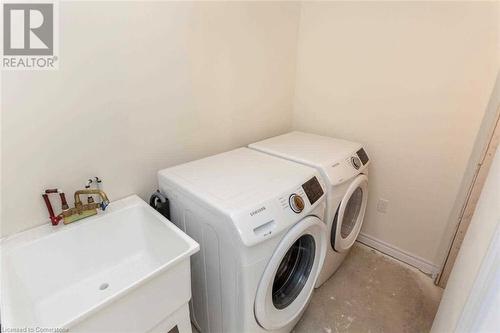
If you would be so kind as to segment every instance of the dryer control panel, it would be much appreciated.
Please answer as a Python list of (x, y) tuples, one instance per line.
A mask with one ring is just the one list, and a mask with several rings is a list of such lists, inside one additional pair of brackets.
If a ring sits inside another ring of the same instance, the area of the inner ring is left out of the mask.
[[(324, 185), (321, 181), (319, 175), (316, 175), (301, 184), (288, 190), (277, 197), (265, 201), (258, 205), (243, 211), (233, 216), (233, 220), (245, 245), (250, 246), (258, 243), (290, 227), (306, 216), (310, 215), (313, 210), (319, 205), (325, 205), (324, 196)], [(324, 208), (320, 209), (323, 213)]]
[(360, 147), (360, 148), (354, 151), (345, 158), (326, 167), (324, 171), (333, 187), (334, 186), (354, 177), (359, 174), (364, 172), (368, 165), (370, 161), (368, 156), (364, 148)]

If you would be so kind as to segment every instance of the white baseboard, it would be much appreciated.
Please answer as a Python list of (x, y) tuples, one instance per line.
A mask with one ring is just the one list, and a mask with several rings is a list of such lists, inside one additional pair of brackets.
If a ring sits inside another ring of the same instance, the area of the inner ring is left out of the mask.
[(358, 241), (383, 253), (418, 269), (424, 273), (429, 274), (434, 278), (436, 277), (440, 270), (439, 267), (428, 261), (422, 258), (407, 252), (395, 246), (389, 244), (372, 236), (366, 234), (360, 233), (358, 236), (357, 241)]

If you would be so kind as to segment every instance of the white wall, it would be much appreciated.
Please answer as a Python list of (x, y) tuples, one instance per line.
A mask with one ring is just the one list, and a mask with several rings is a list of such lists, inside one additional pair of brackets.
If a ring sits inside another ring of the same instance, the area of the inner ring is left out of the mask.
[[(498, 307), (489, 307), (500, 299), (499, 260), (500, 262), (500, 238), (493, 242), (495, 232), (500, 233), (500, 151), (498, 149), (491, 167), (474, 215), (462, 245), (449, 279), (432, 328), (432, 332), (494, 332), (500, 330), (500, 323), (498, 315)], [(494, 325), (497, 329), (487, 329), (488, 325)], [(496, 262), (496, 266), (489, 265)], [(480, 321), (479, 316), (484, 316)], [(476, 329), (471, 329), (471, 324)], [(486, 294), (481, 292), (487, 290)]]
[[(438, 266), (452, 234), (446, 226), (484, 111), (500, 59), (499, 45), (499, 3), (464, 3), (388, 2), (349, 3), (307, 2), (303, 3), (239, 2), (61, 2), (60, 7), (60, 70), (48, 72), (2, 72), (2, 134), (1, 234), (6, 235), (49, 221), (40, 193), (46, 187), (60, 187), (69, 194), (82, 187), (88, 177), (100, 176), (112, 200), (136, 192), (146, 199), (156, 185), (155, 173), (158, 169), (226, 150), (288, 131), (293, 128), (364, 142), (373, 160), (370, 177), (370, 202), (363, 232)], [(390, 200), (388, 213), (384, 215), (375, 211), (378, 196)]]
[(267, 136), (278, 135), (290, 129), (292, 96), (294, 87), (296, 45), (299, 13), (299, 5), (295, 3), (219, 3), (61, 2), (60, 7), (60, 70), (45, 72), (2, 72), (2, 208), (2, 234), (7, 235), (47, 222), (47, 213), (41, 195), (43, 188), (60, 187), (69, 195), (84, 185), (87, 178), (97, 175), (104, 180), (104, 188), (112, 200), (135, 192), (146, 198), (156, 187), (156, 171), (162, 168), (243, 145)]
[[(499, 41), (500, 31), (499, 3), (448, 2), (377, 2), (348, 3), (307, 2), (302, 4), (299, 33), (296, 84), (293, 119), (294, 129), (345, 138), (365, 143), (372, 160), (368, 210), (363, 230), (366, 235), (387, 243), (431, 265), (440, 265), (451, 234), (447, 222), (493, 86), (500, 59)], [(375, 211), (378, 198), (389, 199), (388, 211), (385, 215)]]

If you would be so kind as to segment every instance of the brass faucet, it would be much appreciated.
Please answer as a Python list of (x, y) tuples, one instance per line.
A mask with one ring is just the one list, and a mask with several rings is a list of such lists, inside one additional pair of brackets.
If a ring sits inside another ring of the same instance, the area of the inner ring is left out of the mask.
[[(63, 224), (68, 224), (90, 216), (97, 214), (97, 209), (99, 208), (104, 211), (109, 204), (109, 200), (105, 192), (101, 190), (97, 189), (86, 189), (82, 190), (79, 190), (74, 193), (75, 206), (69, 209), (62, 212), (61, 215), (63, 219)], [(97, 203), (92, 200), (85, 204), (81, 200), (79, 196), (84, 194), (91, 195), (99, 195), (101, 198), (101, 202)]]
[[(49, 213), (50, 219), (53, 225), (57, 225), (61, 219), (65, 225), (96, 214), (98, 208), (104, 211), (109, 204), (109, 200), (105, 192), (99, 189), (95, 189), (85, 188), (87, 189), (75, 191), (74, 195), (75, 205), (70, 209), (68, 205), (63, 191), (58, 189), (48, 189), (42, 194)], [(49, 195), (54, 193), (59, 194), (60, 195), (62, 212), (55, 216), (55, 214), (49, 199)], [(87, 193), (88, 197), (88, 202), (83, 204), (79, 196)], [(101, 199), (99, 203), (95, 202), (94, 201), (91, 195), (99, 195)], [(96, 180), (99, 184), (100, 181), (96, 176)]]
[[(75, 208), (80, 208), (92, 206), (94, 209), (99, 207), (104, 211), (109, 204), (109, 200), (105, 192), (101, 190), (97, 189), (85, 189), (83, 190), (79, 190), (74, 193), (74, 196)], [(79, 195), (85, 195), (83, 194), (92, 195), (92, 194), (99, 195), (101, 198), (101, 202), (99, 205), (98, 203), (90, 202), (84, 205), (80, 199)]]

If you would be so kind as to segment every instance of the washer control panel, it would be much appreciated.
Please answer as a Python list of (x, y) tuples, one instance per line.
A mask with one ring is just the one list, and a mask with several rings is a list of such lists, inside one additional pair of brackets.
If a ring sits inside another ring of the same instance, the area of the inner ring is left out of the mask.
[(289, 198), (289, 204), (292, 211), (298, 214), (299, 213), (304, 209), (305, 205), (304, 199), (299, 194), (293, 193)]
[[(279, 199), (281, 206), (285, 209), (290, 208), (294, 213), (298, 214), (302, 212), (308, 205), (313, 205), (324, 195), (324, 191), (322, 186), (316, 176), (314, 176), (295, 190), (294, 192), (285, 197), (280, 197)], [(305, 198), (307, 198), (308, 202), (307, 204)]]
[(297, 214), (301, 213), (307, 206), (307, 204), (305, 200), (306, 194), (301, 186), (297, 186), (293, 191), (286, 193), (278, 198), (281, 207), (285, 210), (291, 211)]
[(362, 165), (361, 161), (358, 156), (352, 156), (351, 159), (351, 163), (353, 167), (357, 170), (359, 170), (359, 169)]
[(292, 187), (276, 196), (265, 199), (259, 203), (234, 214), (231, 217), (235, 224), (245, 245), (251, 246), (284, 230), (309, 214), (320, 205), (324, 207), (319, 211), (324, 212), (325, 201), (321, 200), (324, 196), (325, 187), (318, 173), (314, 172), (310, 177), (297, 185)]
[(312, 178), (302, 185), (302, 187), (311, 205), (315, 203), (317, 200), (321, 198), (324, 193), (323, 189), (321, 185), (318, 180), (318, 178), (314, 176)]
[(356, 154), (357, 156), (362, 163), (362, 165), (366, 165), (368, 163), (369, 159), (367, 154), (363, 147), (356, 152)]

